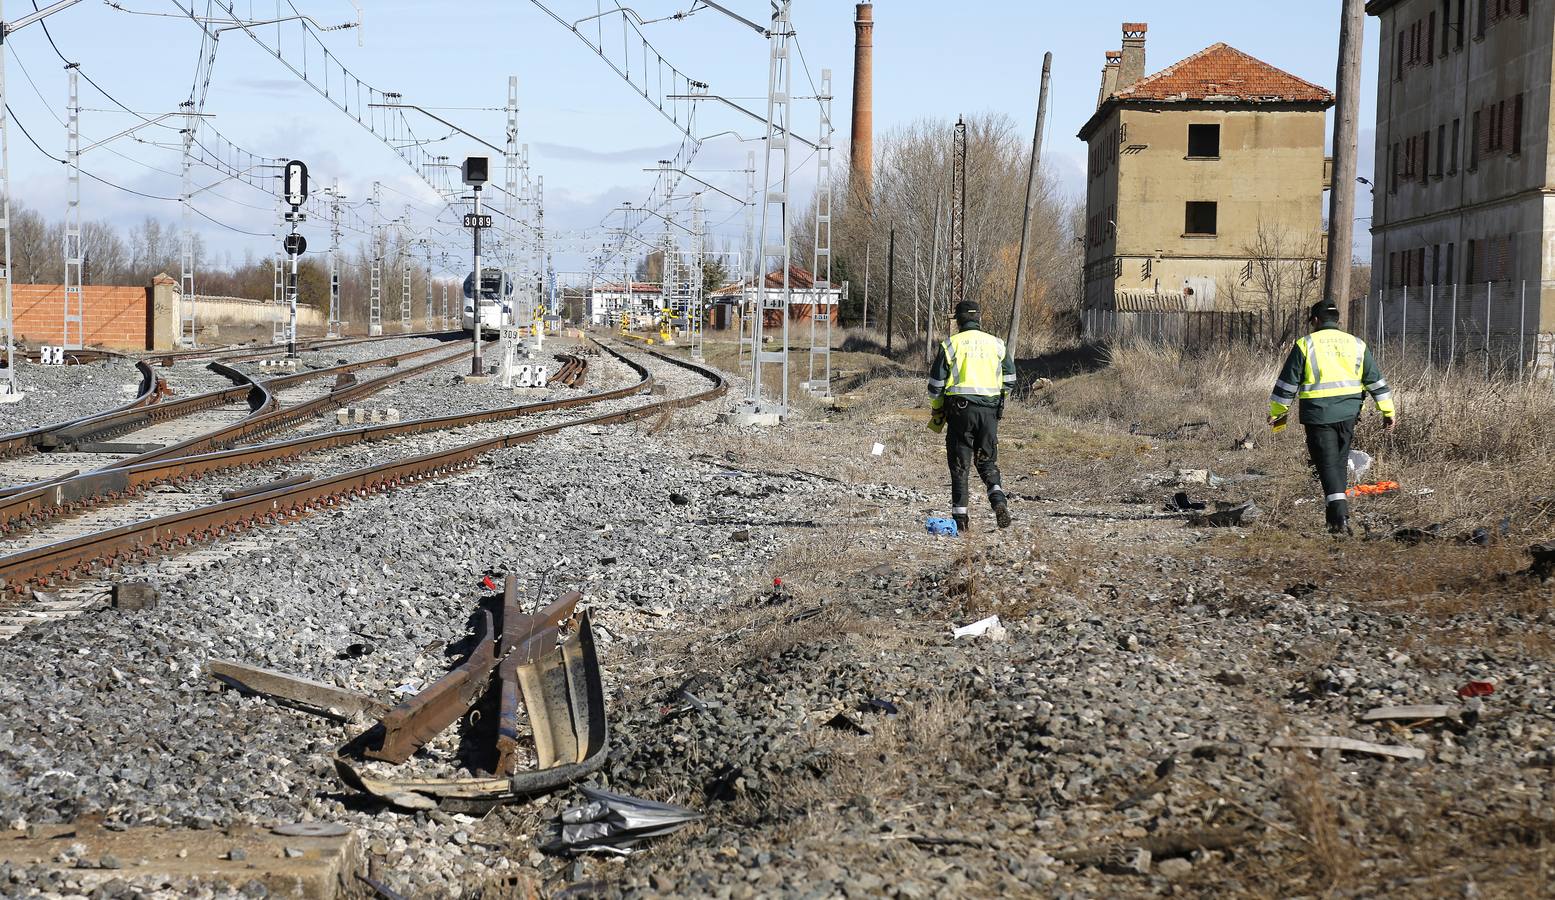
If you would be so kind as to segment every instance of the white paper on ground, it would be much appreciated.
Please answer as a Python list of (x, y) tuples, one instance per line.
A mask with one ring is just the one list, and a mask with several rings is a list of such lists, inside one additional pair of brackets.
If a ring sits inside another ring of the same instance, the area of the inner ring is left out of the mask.
[(966, 637), (976, 637), (991, 633), (997, 633), (1002, 634), (1004, 630), (1001, 625), (999, 617), (994, 615), (970, 624), (955, 628), (952, 635), (957, 638)]
[(877, 442), (873, 444), (872, 451), (872, 455), (877, 456), (882, 456), (885, 449), (885, 445)]

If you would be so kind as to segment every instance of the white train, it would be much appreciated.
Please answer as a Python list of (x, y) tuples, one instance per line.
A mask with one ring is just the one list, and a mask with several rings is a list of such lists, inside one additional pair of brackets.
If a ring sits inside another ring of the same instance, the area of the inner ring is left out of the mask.
[[(512, 296), (515, 286), (500, 268), (483, 268), (481, 281), (480, 322), (483, 333), (498, 334), (502, 326), (510, 322), (512, 314)], [(461, 326), (465, 332), (472, 332), (475, 326), (474, 293), (475, 277), (473, 271), (465, 280), (463, 286), (464, 301), (461, 314)]]

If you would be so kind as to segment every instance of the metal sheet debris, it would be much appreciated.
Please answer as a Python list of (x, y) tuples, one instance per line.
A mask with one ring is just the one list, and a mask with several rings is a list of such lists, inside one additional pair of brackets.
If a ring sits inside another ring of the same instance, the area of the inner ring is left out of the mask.
[(701, 813), (681, 807), (584, 786), (580, 789), (589, 802), (565, 810), (561, 815), (556, 835), (541, 848), (548, 853), (571, 854), (594, 851), (618, 855), (629, 855), (636, 846), (649, 838), (669, 834), (703, 817)]

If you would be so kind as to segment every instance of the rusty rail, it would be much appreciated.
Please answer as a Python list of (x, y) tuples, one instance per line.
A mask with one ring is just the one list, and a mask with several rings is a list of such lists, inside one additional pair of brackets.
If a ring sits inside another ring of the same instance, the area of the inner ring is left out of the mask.
[(113, 416), (147, 406), (156, 402), (158, 381), (150, 365), (142, 360), (135, 364), (141, 375), (141, 386), (135, 398), (119, 407), (66, 422), (51, 424), (20, 432), (0, 436), (0, 459), (15, 458), (36, 451), (40, 444), (47, 436), (66, 429), (83, 425), (92, 421)]
[[(651, 379), (631, 386), (579, 397), (538, 402), (478, 413), (458, 414), (342, 430), (259, 445), (139, 463), (128, 460), (110, 468), (48, 482), (0, 498), (0, 533), (6, 533), (103, 502), (124, 499), (158, 484), (183, 483), (218, 472), (253, 466), (363, 442), (468, 426), (558, 410), (624, 397), (651, 387)], [(582, 360), (572, 356), (566, 365), (580, 371), (585, 367)]]
[[(506, 434), (449, 449), (366, 467), (297, 485), (114, 528), (0, 558), (0, 576), (8, 593), (18, 597), (31, 588), (52, 585), (103, 566), (110, 567), (231, 535), (252, 527), (295, 520), (312, 510), (334, 507), (353, 499), (470, 469), (484, 454), (529, 443), (570, 428), (618, 424), (655, 415), (665, 410), (696, 404), (722, 395), (728, 387), (718, 372), (654, 352), (658, 359), (704, 375), (713, 383), (705, 390), (685, 397), (662, 400), (624, 410)], [(644, 383), (652, 383), (644, 367), (630, 362), (644, 377)]]

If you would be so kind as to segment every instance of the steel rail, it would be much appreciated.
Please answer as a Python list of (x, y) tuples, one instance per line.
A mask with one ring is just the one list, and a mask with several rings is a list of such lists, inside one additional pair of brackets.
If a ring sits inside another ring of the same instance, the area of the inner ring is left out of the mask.
[(142, 360), (135, 363), (142, 376), (140, 389), (134, 399), (118, 407), (65, 422), (56, 423), (10, 434), (0, 435), (0, 460), (16, 458), (36, 450), (40, 441), (50, 434), (95, 420), (153, 404), (157, 397), (158, 380), (149, 364)]
[[(491, 422), (628, 396), (648, 387), (640, 382), (629, 387), (579, 397), (545, 401), (477, 413), (456, 414), (330, 432), (248, 447), (229, 449), (90, 472), (33, 486), (30, 490), (0, 497), (0, 534), (6, 534), (103, 503), (130, 498), (155, 485), (174, 483), (184, 484), (212, 474), (259, 465), (359, 443)], [(580, 358), (568, 357), (557, 380), (581, 380), (585, 367)]]
[[(515, 432), (451, 448), (353, 470), (301, 484), (110, 529), (0, 558), (0, 580), (11, 597), (22, 597), (30, 588), (51, 586), (101, 567), (111, 568), (239, 533), (253, 527), (297, 521), (311, 511), (337, 507), (352, 500), (468, 470), (488, 453), (527, 444), (572, 428), (620, 424), (713, 399), (727, 392), (727, 383), (716, 371), (649, 350), (655, 358), (705, 376), (712, 382), (708, 389), (678, 398), (670, 398), (623, 410)], [(626, 360), (649, 383), (652, 378), (642, 364)]]

